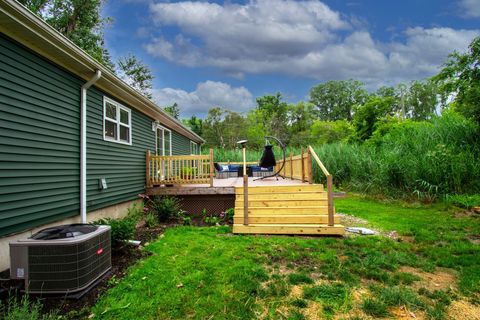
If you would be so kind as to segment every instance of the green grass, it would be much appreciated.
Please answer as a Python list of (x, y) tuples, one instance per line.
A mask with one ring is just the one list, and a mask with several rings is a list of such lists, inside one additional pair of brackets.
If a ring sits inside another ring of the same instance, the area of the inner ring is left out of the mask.
[[(383, 203), (354, 197), (336, 200), (337, 212), (348, 213), (368, 220), (372, 227), (384, 230), (396, 230), (400, 236), (408, 236), (410, 241), (399, 241), (380, 236), (340, 238), (272, 236), (232, 236), (228, 227), (197, 228), (191, 227), (168, 228), (166, 235), (146, 248), (154, 254), (130, 269), (127, 276), (100, 298), (92, 311), (97, 319), (303, 319), (306, 311), (312, 303), (320, 303), (322, 316), (328, 318), (348, 312), (359, 310), (376, 317), (387, 316), (389, 307), (406, 305), (414, 309), (422, 310), (433, 319), (442, 319), (450, 302), (462, 295), (472, 299), (480, 293), (480, 249), (467, 238), (480, 232), (479, 218), (471, 217), (457, 218), (440, 205), (424, 206)], [(433, 272), (437, 267), (453, 268), (458, 274), (458, 292), (415, 290), (411, 286), (419, 280), (417, 276), (399, 271), (403, 265)], [(360, 301), (353, 301), (353, 292), (361, 287), (370, 293)], [(302, 296), (292, 296), (293, 285), (303, 287)]]

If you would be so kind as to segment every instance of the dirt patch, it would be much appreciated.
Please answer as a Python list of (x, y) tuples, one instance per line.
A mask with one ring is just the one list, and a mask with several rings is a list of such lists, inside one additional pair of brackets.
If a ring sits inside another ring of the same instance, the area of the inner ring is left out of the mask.
[(303, 295), (303, 290), (302, 286), (298, 285), (294, 285), (291, 290), (290, 295), (293, 298), (301, 298)]
[(311, 320), (317, 320), (321, 319), (322, 313), (322, 307), (320, 303), (315, 301), (311, 301), (310, 303), (309, 301), (307, 308), (306, 307), (303, 311), (303, 313), (306, 319)]
[(366, 226), (368, 225), (368, 221), (351, 215), (341, 213), (337, 213), (335, 214), (341, 218), (341, 223), (346, 227), (351, 227)]
[(414, 282), (412, 286), (414, 289), (425, 288), (430, 291), (441, 290), (456, 289), (457, 285), (457, 275), (455, 271), (451, 269), (443, 268), (437, 268), (437, 271), (433, 273), (426, 272), (412, 267), (408, 267), (404, 266), (399, 269), (400, 272), (410, 273), (420, 277), (422, 280)]
[(415, 237), (411, 236), (399, 236), (399, 240), (403, 242), (412, 243), (416, 242), (415, 241)]
[(405, 320), (416, 319), (421, 320), (426, 319), (425, 314), (425, 312), (421, 311), (411, 311), (406, 308), (407, 307), (401, 306), (399, 307), (390, 308), (389, 310), (395, 319), (401, 320)]
[(480, 235), (473, 235), (468, 238), (471, 243), (476, 245), (480, 245)]
[(448, 310), (448, 314), (449, 318), (454, 319), (463, 319), (476, 320), (480, 320), (480, 306), (471, 304), (467, 301), (463, 300), (453, 301)]

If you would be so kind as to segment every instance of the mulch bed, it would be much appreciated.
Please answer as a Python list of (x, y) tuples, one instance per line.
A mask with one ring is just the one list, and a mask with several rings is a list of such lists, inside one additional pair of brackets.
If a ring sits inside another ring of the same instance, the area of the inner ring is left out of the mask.
[[(116, 281), (122, 279), (126, 274), (127, 269), (134, 264), (140, 259), (147, 257), (152, 254), (142, 248), (144, 244), (156, 240), (160, 235), (164, 233), (165, 229), (174, 225), (174, 223), (164, 225), (154, 228), (149, 228), (142, 226), (137, 227), (135, 239), (141, 241), (141, 245), (137, 247), (130, 245), (125, 245), (121, 247), (112, 249), (112, 269), (101, 281), (98, 285), (78, 299), (67, 299), (64, 297), (41, 297), (31, 296), (32, 301), (39, 301), (42, 306), (42, 311), (46, 313), (56, 310), (60, 315), (67, 315), (67, 318), (79, 319), (88, 317), (90, 313), (90, 308), (96, 303), (99, 296), (109, 289), (109, 280), (113, 278)], [(22, 294), (12, 288), (20, 286), (21, 282), (11, 281), (3, 281), (0, 285), (1, 293), (0, 300), (2, 304), (6, 303), (9, 297), (14, 295), (21, 299)], [(9, 274), (1, 274), (2, 278), (8, 278)]]

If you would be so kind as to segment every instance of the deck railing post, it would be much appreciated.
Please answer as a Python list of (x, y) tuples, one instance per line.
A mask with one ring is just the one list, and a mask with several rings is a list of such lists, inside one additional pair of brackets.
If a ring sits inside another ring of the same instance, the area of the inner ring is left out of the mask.
[(293, 180), (293, 152), (291, 152), (290, 155), (290, 179)]
[(301, 151), (301, 159), (300, 157), (301, 161), (301, 181), (304, 182), (305, 180), (304, 163), (304, 149), (302, 146)]
[(242, 150), (243, 154), (243, 175), (244, 203), (244, 225), (248, 225), (248, 179), (246, 163), (246, 148), (244, 143), (243, 146)]
[(213, 187), (214, 168), (214, 153), (213, 148), (210, 148), (209, 152), (210, 158), (210, 187)]
[(307, 153), (307, 166), (308, 180), (309, 184), (312, 184), (313, 182), (312, 162), (312, 155), (310, 149), (311, 148), (308, 148)]
[(328, 175), (327, 178), (327, 187), (328, 207), (328, 225), (330, 226), (334, 226), (334, 221), (333, 202), (333, 180), (331, 175)]
[(151, 187), (150, 174), (150, 150), (147, 150), (146, 155), (146, 187)]

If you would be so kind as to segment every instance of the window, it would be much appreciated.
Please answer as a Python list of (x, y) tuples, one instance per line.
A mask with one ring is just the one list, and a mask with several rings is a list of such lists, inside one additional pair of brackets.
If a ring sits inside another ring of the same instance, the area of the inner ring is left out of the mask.
[(157, 126), (156, 131), (156, 154), (162, 156), (172, 155), (172, 154), (171, 131), (161, 126)]
[(104, 140), (109, 141), (131, 145), (131, 110), (116, 102), (104, 96)]
[(190, 141), (190, 153), (194, 155), (199, 153), (198, 144), (192, 141)]

